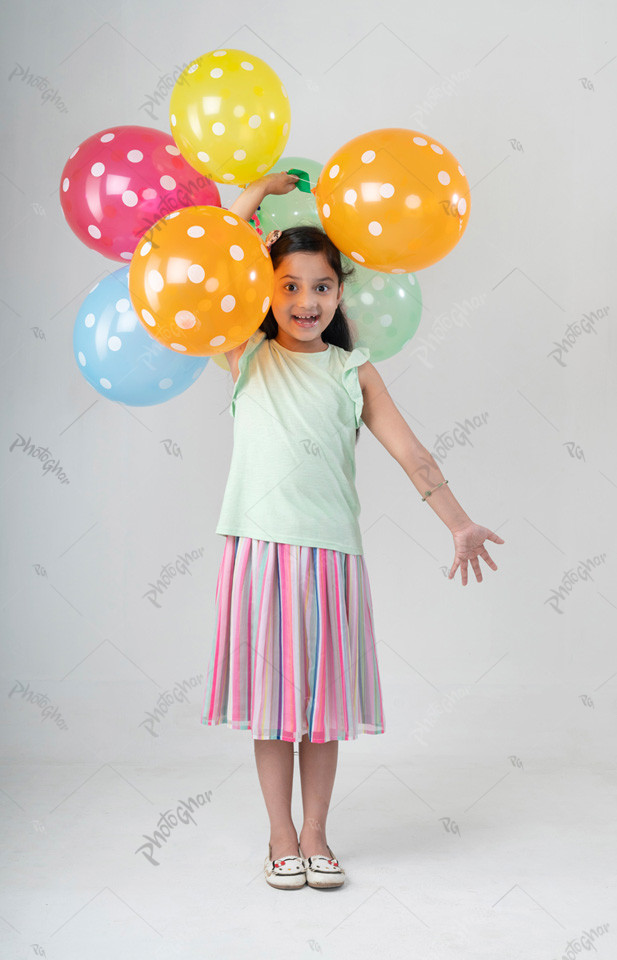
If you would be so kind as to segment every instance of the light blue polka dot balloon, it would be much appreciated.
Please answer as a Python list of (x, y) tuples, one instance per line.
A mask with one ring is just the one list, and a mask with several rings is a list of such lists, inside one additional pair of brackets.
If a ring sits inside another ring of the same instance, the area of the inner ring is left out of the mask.
[(144, 406), (162, 403), (178, 395), (192, 385), (205, 368), (209, 357), (180, 354), (162, 345), (149, 334), (135, 312), (130, 299), (128, 284), (129, 265), (125, 265), (109, 275), (92, 288), (80, 307), (75, 323), (73, 341), (75, 359), (84, 378), (104, 397), (130, 405)]

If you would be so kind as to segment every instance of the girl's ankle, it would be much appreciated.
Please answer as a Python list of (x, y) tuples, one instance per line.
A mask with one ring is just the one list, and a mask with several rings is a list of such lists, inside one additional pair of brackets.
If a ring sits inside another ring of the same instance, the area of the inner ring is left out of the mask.
[(269, 843), (274, 852), (276, 857), (292, 854), (296, 852), (299, 844), (298, 836), (292, 831), (282, 831), (278, 833), (271, 833)]
[(303, 824), (299, 836), (306, 838), (311, 837), (315, 839), (323, 839), (325, 842), (325, 824), (323, 827), (316, 818), (308, 818)]

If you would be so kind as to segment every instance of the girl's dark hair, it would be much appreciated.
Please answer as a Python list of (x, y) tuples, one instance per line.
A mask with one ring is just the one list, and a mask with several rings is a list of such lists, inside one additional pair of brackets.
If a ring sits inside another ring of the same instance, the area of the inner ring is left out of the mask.
[[(300, 225), (283, 230), (280, 236), (269, 249), (273, 267), (275, 271), (283, 258), (297, 252), (322, 253), (338, 279), (339, 285), (354, 276), (353, 265), (345, 266), (342, 261), (340, 252), (324, 231), (313, 225)], [(342, 299), (338, 305), (331, 321), (322, 336), (323, 341), (340, 347), (349, 353), (354, 347), (354, 331), (344, 311)], [(278, 324), (270, 307), (259, 329), (265, 332), (267, 340), (275, 338), (278, 332)], [(356, 444), (361, 429), (356, 428)]]

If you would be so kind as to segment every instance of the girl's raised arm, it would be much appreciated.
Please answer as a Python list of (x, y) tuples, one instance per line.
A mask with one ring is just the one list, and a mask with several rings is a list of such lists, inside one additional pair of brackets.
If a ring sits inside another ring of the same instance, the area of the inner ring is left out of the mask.
[[(249, 184), (235, 201), (229, 209), (247, 221), (251, 218), (267, 194), (285, 194), (294, 189), (299, 179), (297, 175), (291, 175), (285, 172), (280, 172), (267, 175)], [(238, 361), (246, 346), (247, 340), (229, 351), (224, 351), (226, 356), (234, 382), (234, 384), (238, 376)]]
[(235, 201), (229, 209), (247, 221), (251, 218), (267, 194), (285, 194), (293, 190), (299, 180), (298, 176), (289, 174), (284, 171), (267, 175), (247, 185), (241, 195)]
[[(300, 178), (291, 173), (271, 173), (247, 185), (238, 198), (234, 201), (229, 209), (245, 220), (250, 220), (262, 200), (270, 193), (291, 193)], [(247, 340), (230, 350), (226, 350), (225, 354), (235, 384), (238, 375), (238, 361), (244, 352)]]

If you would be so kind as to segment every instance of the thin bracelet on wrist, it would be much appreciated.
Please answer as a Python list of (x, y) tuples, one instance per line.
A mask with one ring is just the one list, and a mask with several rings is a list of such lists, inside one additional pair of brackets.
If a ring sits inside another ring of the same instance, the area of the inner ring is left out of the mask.
[(429, 497), (431, 496), (433, 492), (443, 485), (448, 484), (449, 480), (444, 480), (434, 488), (431, 491), (427, 490), (422, 498), (422, 501), (424, 501)]

